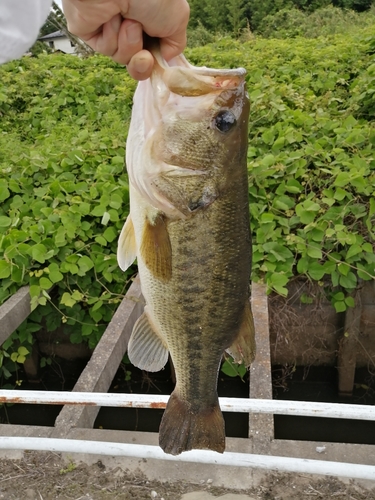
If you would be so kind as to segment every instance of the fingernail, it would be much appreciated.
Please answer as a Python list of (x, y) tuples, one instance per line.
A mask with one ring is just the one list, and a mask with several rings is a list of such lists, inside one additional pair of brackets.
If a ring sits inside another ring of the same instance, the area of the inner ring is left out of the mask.
[(146, 58), (140, 58), (135, 62), (134, 66), (135, 70), (139, 73), (144, 73), (150, 69), (150, 60)]
[(136, 44), (140, 42), (141, 38), (141, 28), (139, 24), (137, 23), (132, 23), (127, 27), (126, 31), (127, 37), (127, 41), (131, 44)]

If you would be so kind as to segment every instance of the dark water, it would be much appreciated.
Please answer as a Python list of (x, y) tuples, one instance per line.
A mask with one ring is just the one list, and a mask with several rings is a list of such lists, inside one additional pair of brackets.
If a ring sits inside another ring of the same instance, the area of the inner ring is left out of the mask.
[[(337, 371), (335, 367), (298, 367), (288, 378), (288, 371), (281, 367), (273, 367), (274, 399), (304, 401), (375, 405), (375, 378), (364, 368), (356, 370), (355, 384), (352, 397), (339, 397), (337, 389)], [(364, 444), (375, 444), (375, 422), (356, 420), (306, 417), (299, 417), (274, 415), (275, 439), (286, 439), (314, 441), (340, 442)]]
[[(151, 432), (158, 432), (161, 419), (164, 410), (127, 408), (101, 408), (95, 423), (96, 428), (123, 430), (135, 430)], [(173, 391), (174, 385), (169, 367), (160, 372), (152, 374), (152, 378), (148, 375), (133, 367), (127, 367), (132, 373), (130, 381), (126, 382), (123, 375), (119, 369), (109, 391), (119, 393), (124, 392), (158, 394), (169, 394)], [(249, 383), (248, 379), (243, 381), (220, 374), (218, 384), (218, 389), (219, 397), (238, 397), (245, 398), (249, 396)], [(247, 437), (248, 433), (248, 414), (243, 414), (225, 413), (224, 416), (226, 427), (226, 434), (230, 437)]]
[[(337, 373), (335, 367), (300, 367), (294, 370), (273, 366), (274, 399), (361, 404), (375, 404), (375, 381), (370, 373), (365, 369), (357, 370), (353, 397), (344, 399), (337, 396)], [(316, 441), (341, 442), (365, 444), (375, 444), (375, 422), (306, 417), (294, 417), (275, 415), (275, 438)], [(170, 394), (174, 386), (172, 375), (169, 368), (157, 373), (150, 375), (129, 365), (121, 365), (108, 392), (117, 393), (131, 393)], [(122, 430), (157, 432), (164, 410), (124, 408), (101, 408), (95, 422), (95, 428)], [(23, 382), (21, 388), (25, 390), (72, 390), (87, 361), (70, 362), (63, 360), (54, 360), (52, 366), (41, 370), (40, 378), (36, 383)], [(53, 426), (61, 407), (46, 405), (3, 405), (0, 409), (0, 422), (27, 425)], [(243, 382), (238, 378), (231, 378), (221, 373), (219, 377), (218, 390), (220, 397), (232, 397), (247, 398), (249, 391), (249, 382), (247, 377)], [(227, 437), (248, 437), (248, 414), (224, 413)]]

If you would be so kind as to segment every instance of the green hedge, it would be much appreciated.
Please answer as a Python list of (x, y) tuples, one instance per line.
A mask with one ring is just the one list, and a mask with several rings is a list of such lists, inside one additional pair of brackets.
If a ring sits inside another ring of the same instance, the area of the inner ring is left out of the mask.
[(375, 111), (374, 91), (375, 87), (374, 42), (375, 26), (356, 34), (316, 39), (272, 40), (260, 39), (244, 44), (227, 39), (205, 48), (190, 50), (190, 59), (195, 63), (232, 67), (241, 64), (248, 70), (248, 87), (251, 103), (248, 162), (250, 177), (249, 188), (253, 235), (253, 279), (265, 279), (270, 289), (286, 295), (288, 282), (297, 274), (324, 284), (337, 312), (343, 311), (355, 303), (350, 295), (360, 280), (370, 280), (375, 278), (374, 240), (375, 236), (375, 163), (374, 159), (375, 131), (372, 121)]
[(1, 244), (0, 276), (1, 280), (0, 300), (4, 301), (22, 285), (30, 284), (33, 312), (29, 320), (3, 347), (0, 356), (19, 349), (20, 344), (30, 350), (32, 332), (38, 330), (42, 321), (50, 332), (63, 325), (72, 342), (87, 341), (91, 347), (95, 346), (123, 296), (130, 276), (134, 269), (125, 274), (117, 266), (116, 253), (117, 237), (129, 210), (127, 175), (124, 169), (124, 152), (135, 82), (129, 78), (125, 69), (99, 57), (83, 60), (72, 56), (50, 55), (37, 58), (27, 58), (7, 64), (0, 69), (0, 222)]
[[(134, 268), (125, 275), (118, 269), (115, 256), (117, 237), (128, 212), (128, 187), (123, 158), (135, 84), (123, 69), (102, 56), (83, 60), (72, 56), (44, 55), (12, 62), (0, 68), (0, 252), (0, 300), (4, 301), (23, 284), (30, 283), (33, 308), (40, 304), (30, 319), (5, 346), (2, 352), (18, 351), (20, 345), (28, 349), (32, 341), (32, 334), (43, 320), (50, 332), (63, 323), (72, 342), (86, 341), (94, 347), (122, 297)], [(374, 48), (375, 26), (352, 35), (313, 39), (273, 40), (257, 39), (243, 44), (228, 38), (207, 46), (188, 50), (187, 56), (193, 64), (222, 67), (244, 66), (248, 71), (248, 89), (252, 105), (249, 138), (250, 203), (254, 241), (253, 279), (265, 279), (270, 290), (286, 295), (288, 282), (298, 274), (325, 285), (338, 312), (353, 304), (351, 293), (360, 280), (374, 279), (375, 166), (374, 157), (375, 132), (373, 127), (375, 80)]]

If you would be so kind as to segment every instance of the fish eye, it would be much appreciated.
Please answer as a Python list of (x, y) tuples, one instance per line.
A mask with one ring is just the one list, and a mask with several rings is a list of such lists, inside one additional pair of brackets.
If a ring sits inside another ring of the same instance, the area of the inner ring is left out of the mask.
[(218, 113), (214, 119), (214, 125), (220, 132), (225, 133), (229, 132), (233, 127), (236, 123), (236, 119), (234, 115), (231, 111), (227, 110), (223, 110)]

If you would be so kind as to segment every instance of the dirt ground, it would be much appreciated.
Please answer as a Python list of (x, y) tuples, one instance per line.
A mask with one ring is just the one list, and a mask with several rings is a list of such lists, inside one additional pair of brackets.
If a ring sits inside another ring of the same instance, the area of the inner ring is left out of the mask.
[(133, 499), (180, 500), (183, 494), (196, 491), (209, 491), (213, 497), (219, 497), (229, 493), (247, 494), (255, 499), (266, 500), (313, 500), (317, 499), (350, 500), (375, 500), (375, 483), (373, 489), (365, 488), (354, 482), (347, 484), (332, 478), (320, 479), (310, 476), (283, 474), (269, 474), (258, 487), (241, 492), (212, 486), (209, 482), (200, 485), (181, 482), (177, 483), (166, 483), (155, 481), (148, 481), (141, 473), (137, 474), (130, 473), (119, 468), (109, 469), (100, 462), (90, 466), (83, 463), (67, 462), (57, 453), (45, 452), (27, 452), (21, 460), (0, 459), (0, 499), (13, 500), (102, 500), (112, 499), (127, 500)]

